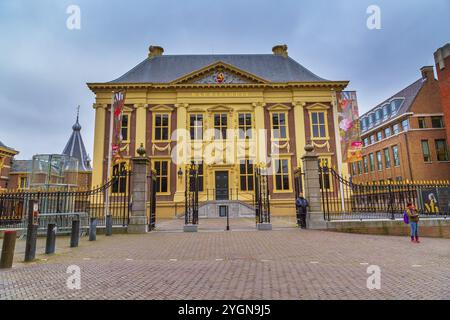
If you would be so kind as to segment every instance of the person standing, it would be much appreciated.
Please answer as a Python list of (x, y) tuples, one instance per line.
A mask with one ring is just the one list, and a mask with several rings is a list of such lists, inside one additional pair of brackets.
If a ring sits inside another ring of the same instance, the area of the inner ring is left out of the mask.
[(411, 242), (418, 243), (420, 243), (419, 238), (419, 234), (418, 230), (419, 226), (419, 214), (417, 210), (413, 204), (408, 202), (406, 212), (407, 216), (408, 215), (410, 227), (411, 229)]
[(300, 193), (298, 198), (296, 200), (297, 218), (297, 222), (300, 228), (305, 229), (306, 229), (306, 225), (307, 207), (309, 206), (308, 201), (304, 198), (303, 193)]

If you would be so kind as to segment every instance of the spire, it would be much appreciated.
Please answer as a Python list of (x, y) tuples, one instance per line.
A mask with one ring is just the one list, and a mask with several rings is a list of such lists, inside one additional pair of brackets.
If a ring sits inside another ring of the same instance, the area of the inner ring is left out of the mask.
[(78, 171), (91, 171), (92, 169), (90, 164), (90, 160), (85, 148), (82, 137), (80, 132), (82, 127), (79, 123), (79, 113), (80, 105), (77, 108), (77, 115), (75, 124), (72, 127), (73, 132), (68, 141), (62, 153), (62, 154), (73, 157), (78, 159)]

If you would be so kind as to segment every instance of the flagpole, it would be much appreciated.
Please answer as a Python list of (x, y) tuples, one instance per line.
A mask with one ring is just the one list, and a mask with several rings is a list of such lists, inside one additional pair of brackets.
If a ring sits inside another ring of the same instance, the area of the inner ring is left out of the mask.
[[(112, 91), (111, 109), (110, 114), (110, 126), (109, 135), (108, 152), (107, 173), (107, 177), (106, 181), (108, 182), (109, 181), (111, 176), (112, 144), (113, 125), (114, 117), (114, 91)], [(108, 187), (106, 194), (105, 205), (104, 215), (105, 217), (105, 226), (106, 224), (106, 219), (108, 214), (109, 204), (109, 195), (110, 191)]]

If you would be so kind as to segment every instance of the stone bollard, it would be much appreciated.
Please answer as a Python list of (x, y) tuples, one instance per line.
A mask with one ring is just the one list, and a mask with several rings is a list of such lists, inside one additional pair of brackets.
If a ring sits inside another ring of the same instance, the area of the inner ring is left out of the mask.
[(46, 246), (45, 250), (45, 254), (52, 254), (55, 252), (56, 238), (56, 233), (57, 229), (56, 224), (48, 224), (47, 231)]
[(113, 230), (112, 226), (113, 224), (112, 215), (107, 215), (106, 218), (106, 226), (105, 235), (107, 236), (111, 236), (112, 234), (112, 230)]
[(96, 236), (97, 222), (97, 218), (92, 218), (90, 219), (89, 234), (89, 241), (96, 241)]
[(2, 252), (0, 260), (0, 269), (12, 268), (13, 262), (15, 247), (17, 232), (15, 231), (5, 231), (4, 234), (3, 244), (2, 248)]
[(38, 226), (37, 224), (33, 224), (28, 226), (27, 231), (26, 239), (25, 258), (25, 262), (30, 262), (34, 260), (35, 259), (36, 245), (37, 238)]
[(79, 239), (80, 221), (81, 220), (73, 220), (72, 223), (71, 236), (70, 243), (70, 247), (78, 247)]

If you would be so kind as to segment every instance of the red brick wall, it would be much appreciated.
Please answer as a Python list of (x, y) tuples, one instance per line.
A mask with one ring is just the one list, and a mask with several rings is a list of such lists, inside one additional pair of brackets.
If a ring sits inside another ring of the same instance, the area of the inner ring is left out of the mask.
[(444, 60), (445, 68), (440, 70), (438, 63), (436, 67), (438, 77), (442, 104), (444, 113), (445, 125), (447, 132), (447, 143), (450, 144), (450, 56)]

